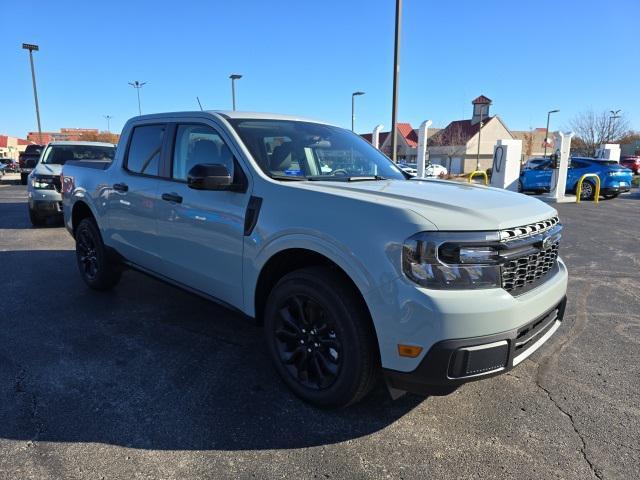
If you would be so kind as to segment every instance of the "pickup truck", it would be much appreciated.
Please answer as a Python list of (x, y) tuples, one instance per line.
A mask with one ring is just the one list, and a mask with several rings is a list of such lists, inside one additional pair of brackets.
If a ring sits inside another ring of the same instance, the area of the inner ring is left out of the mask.
[(21, 184), (26, 186), (27, 182), (27, 178), (35, 166), (38, 161), (43, 149), (44, 149), (44, 145), (31, 144), (26, 146), (25, 151), (19, 154), (19, 169), (21, 176)]
[(204, 111), (146, 115), (133, 118), (124, 127), (113, 163), (66, 162), (62, 175), (65, 226), (75, 239), (77, 264), (83, 280), (91, 289), (104, 290), (115, 286), (126, 268), (137, 270), (233, 308), (263, 324), (268, 354), (286, 385), (301, 398), (319, 407), (345, 406), (361, 400), (382, 377), (394, 398), (406, 391), (429, 395), (450, 393), (465, 382), (491, 377), (512, 369), (544, 344), (561, 325), (566, 302), (567, 270), (558, 253), (562, 227), (555, 209), (540, 201), (515, 192), (438, 179), (412, 180), (381, 152), (350, 131), (313, 120), (276, 114)]
[(33, 226), (37, 227), (45, 224), (49, 218), (62, 216), (61, 180), (60, 175), (64, 164), (68, 161), (111, 161), (115, 154), (115, 145), (107, 143), (76, 141), (60, 141), (47, 144), (39, 160), (28, 177), (28, 185), (27, 189), (29, 218)]

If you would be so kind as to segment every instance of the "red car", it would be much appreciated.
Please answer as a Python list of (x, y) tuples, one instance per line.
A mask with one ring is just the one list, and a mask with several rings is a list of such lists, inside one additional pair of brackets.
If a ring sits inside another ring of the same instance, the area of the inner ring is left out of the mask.
[(640, 174), (640, 156), (623, 156), (620, 160), (620, 165), (632, 170), (634, 174)]

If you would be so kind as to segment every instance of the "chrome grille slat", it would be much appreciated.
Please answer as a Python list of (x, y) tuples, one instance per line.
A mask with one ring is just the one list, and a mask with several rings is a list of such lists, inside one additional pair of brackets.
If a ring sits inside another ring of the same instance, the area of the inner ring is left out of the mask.
[[(502, 288), (514, 295), (520, 290), (537, 281), (550, 272), (556, 264), (558, 256), (559, 242), (557, 241), (543, 249), (511, 260), (501, 265)], [(559, 220), (557, 216), (549, 219), (531, 224), (500, 231), (501, 242), (509, 242), (539, 235), (549, 230), (558, 224)]]
[(509, 241), (517, 239), (524, 238), (542, 233), (550, 229), (560, 222), (557, 216), (556, 216), (549, 219), (527, 225), (506, 229), (500, 231), (500, 237), (501, 241)]

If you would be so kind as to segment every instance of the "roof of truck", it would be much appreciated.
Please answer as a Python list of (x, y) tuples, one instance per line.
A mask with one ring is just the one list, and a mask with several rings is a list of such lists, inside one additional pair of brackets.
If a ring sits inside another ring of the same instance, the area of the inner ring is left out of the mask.
[(323, 124), (328, 124), (328, 122), (301, 116), (262, 112), (231, 111), (215, 110), (207, 110), (205, 111), (193, 111), (167, 112), (148, 114), (131, 118), (130, 121), (141, 120), (145, 120), (162, 119), (168, 117), (186, 117), (190, 116), (197, 117), (203, 114), (215, 115), (228, 119), (244, 119), (267, 120), (281, 120), (300, 121)]
[(47, 144), (53, 146), (67, 146), (72, 145), (85, 146), (83, 145), (92, 146), (101, 146), (114, 147), (114, 143), (103, 142), (81, 141), (54, 141)]

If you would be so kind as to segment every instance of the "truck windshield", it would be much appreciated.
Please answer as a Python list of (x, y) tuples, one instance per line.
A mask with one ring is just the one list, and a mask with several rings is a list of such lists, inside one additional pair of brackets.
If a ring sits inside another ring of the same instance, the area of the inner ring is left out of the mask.
[(284, 120), (230, 119), (230, 122), (263, 171), (274, 178), (285, 180), (348, 180), (357, 178), (370, 180), (385, 179), (406, 179), (405, 175), (388, 158), (359, 136), (349, 131), (336, 127), (308, 122)]
[(64, 165), (67, 161), (78, 160), (113, 160), (115, 153), (115, 147), (90, 145), (50, 145), (47, 148), (42, 159), (42, 164), (55, 164)]

